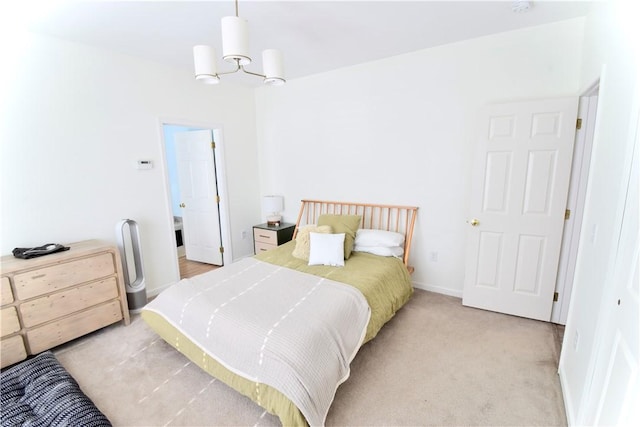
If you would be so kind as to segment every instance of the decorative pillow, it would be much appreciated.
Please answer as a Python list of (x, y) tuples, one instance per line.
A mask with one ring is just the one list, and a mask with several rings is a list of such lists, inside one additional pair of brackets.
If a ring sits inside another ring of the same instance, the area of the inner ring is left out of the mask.
[(307, 261), (309, 260), (310, 243), (309, 238), (309, 232), (323, 233), (327, 234), (332, 232), (332, 228), (329, 226), (325, 226), (307, 225), (299, 228), (296, 237), (295, 242), (295, 247), (292, 253), (292, 256)]
[(328, 225), (332, 227), (334, 233), (345, 233), (344, 250), (344, 258), (349, 259), (352, 251), (355, 239), (356, 233), (359, 227), (362, 218), (361, 215), (344, 215), (322, 214), (318, 219), (318, 225)]
[(354, 252), (365, 252), (381, 256), (392, 256), (397, 258), (401, 258), (403, 256), (404, 252), (403, 248), (399, 246), (388, 247), (386, 246), (360, 246), (356, 244), (353, 249)]
[(404, 243), (405, 237), (403, 234), (395, 232), (383, 230), (363, 229), (359, 229), (356, 234), (355, 241), (355, 246), (376, 247), (402, 247)]
[(319, 265), (340, 266), (344, 266), (344, 247), (345, 233), (331, 234), (326, 234), (310, 232), (310, 248), (309, 261), (308, 265)]

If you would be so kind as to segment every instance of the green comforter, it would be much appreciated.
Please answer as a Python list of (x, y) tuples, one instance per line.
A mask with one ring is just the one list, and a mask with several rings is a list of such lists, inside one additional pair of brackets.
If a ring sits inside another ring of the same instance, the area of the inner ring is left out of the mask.
[(306, 261), (291, 256), (296, 241), (292, 241), (273, 249), (259, 254), (254, 257), (263, 261), (319, 276), (351, 285), (360, 290), (367, 300), (370, 306), (372, 314), (365, 338), (365, 342), (373, 338), (387, 321), (391, 319), (398, 309), (408, 301), (413, 292), (409, 274), (401, 259), (390, 257), (383, 257), (361, 252), (353, 252), (350, 258), (346, 261), (344, 267), (321, 266), (309, 266)]

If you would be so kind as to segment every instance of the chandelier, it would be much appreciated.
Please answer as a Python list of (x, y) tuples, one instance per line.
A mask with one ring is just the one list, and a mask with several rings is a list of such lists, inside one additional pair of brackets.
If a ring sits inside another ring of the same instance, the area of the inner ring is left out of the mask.
[(215, 49), (207, 45), (198, 45), (193, 48), (195, 72), (195, 79), (207, 84), (218, 84), (222, 75), (235, 73), (241, 71), (247, 74), (263, 78), (263, 83), (267, 85), (283, 85), (286, 81), (284, 77), (283, 55), (278, 49), (267, 49), (262, 52), (263, 66), (263, 74), (255, 73), (245, 69), (245, 65), (250, 64), (252, 60), (249, 53), (248, 21), (238, 16), (238, 0), (235, 0), (235, 16), (228, 16), (221, 18), (223, 59), (228, 62), (236, 64), (232, 71), (218, 72), (217, 67)]

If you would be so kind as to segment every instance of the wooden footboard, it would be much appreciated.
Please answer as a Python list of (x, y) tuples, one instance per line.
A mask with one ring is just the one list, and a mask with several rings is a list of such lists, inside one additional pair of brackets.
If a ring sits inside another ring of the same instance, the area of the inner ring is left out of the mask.
[(316, 224), (319, 216), (323, 214), (350, 215), (362, 215), (362, 221), (359, 228), (392, 231), (405, 235), (403, 262), (412, 271), (408, 263), (413, 233), (418, 207), (406, 206), (329, 201), (313, 200), (302, 200), (293, 238), (295, 239), (299, 226), (310, 224)]

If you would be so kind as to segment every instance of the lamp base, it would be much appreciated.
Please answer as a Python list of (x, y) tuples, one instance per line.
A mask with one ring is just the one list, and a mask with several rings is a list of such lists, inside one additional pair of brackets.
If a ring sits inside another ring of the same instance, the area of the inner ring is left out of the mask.
[(267, 225), (271, 227), (276, 227), (281, 225), (281, 219), (282, 219), (281, 215), (269, 215), (271, 216), (267, 216)]

